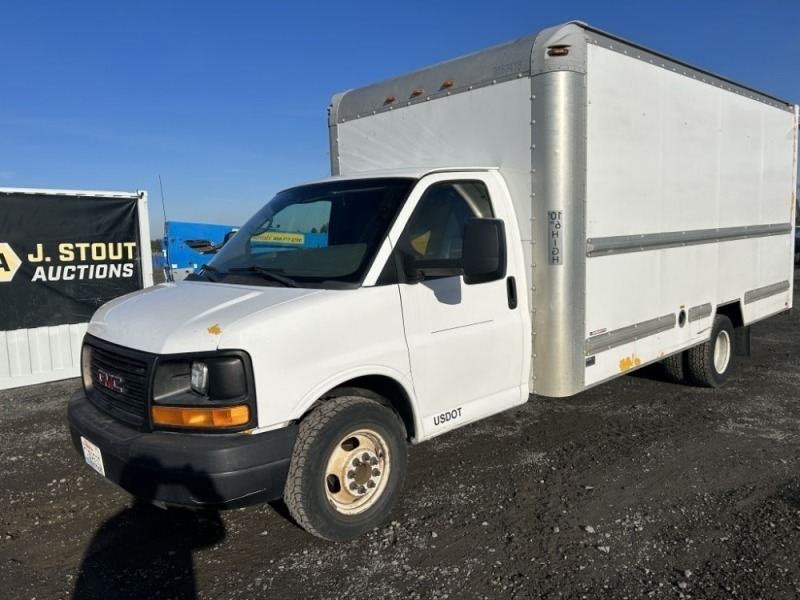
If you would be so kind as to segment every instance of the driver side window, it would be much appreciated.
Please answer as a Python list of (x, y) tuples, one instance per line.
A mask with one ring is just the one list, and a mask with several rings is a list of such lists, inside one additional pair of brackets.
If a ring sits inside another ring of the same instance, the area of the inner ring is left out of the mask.
[(429, 188), (421, 199), (399, 242), (399, 249), (406, 260), (412, 261), (414, 268), (420, 269), (431, 268), (459, 268), (461, 264), (464, 230), (467, 220), (472, 217), (491, 218), (493, 214), (488, 192), (484, 183), (477, 181), (458, 181), (435, 184)]

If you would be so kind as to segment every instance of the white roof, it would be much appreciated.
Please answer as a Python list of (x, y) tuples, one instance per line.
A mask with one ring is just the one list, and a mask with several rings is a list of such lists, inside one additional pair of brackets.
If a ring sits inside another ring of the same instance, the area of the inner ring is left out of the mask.
[(306, 184), (315, 184), (338, 181), (371, 179), (380, 178), (404, 178), (419, 179), (425, 176), (436, 173), (478, 171), (483, 172), (491, 170), (497, 170), (497, 167), (477, 166), (472, 167), (449, 167), (430, 169), (432, 168), (408, 168), (386, 169), (353, 174), (351, 175), (336, 175), (308, 182)]

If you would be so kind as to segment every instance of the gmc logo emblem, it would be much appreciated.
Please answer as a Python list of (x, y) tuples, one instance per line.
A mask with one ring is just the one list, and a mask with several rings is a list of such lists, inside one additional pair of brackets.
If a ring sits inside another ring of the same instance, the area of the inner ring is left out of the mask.
[(119, 376), (113, 375), (102, 370), (98, 369), (97, 374), (97, 379), (99, 384), (108, 389), (118, 393), (124, 393), (123, 383), (124, 383), (123, 379)]

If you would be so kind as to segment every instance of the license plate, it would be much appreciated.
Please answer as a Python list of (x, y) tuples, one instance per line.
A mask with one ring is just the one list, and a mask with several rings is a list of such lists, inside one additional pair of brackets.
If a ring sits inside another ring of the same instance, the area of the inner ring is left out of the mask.
[(102, 475), (105, 476), (105, 473), (101, 449), (85, 438), (81, 436), (83, 451), (86, 463)]

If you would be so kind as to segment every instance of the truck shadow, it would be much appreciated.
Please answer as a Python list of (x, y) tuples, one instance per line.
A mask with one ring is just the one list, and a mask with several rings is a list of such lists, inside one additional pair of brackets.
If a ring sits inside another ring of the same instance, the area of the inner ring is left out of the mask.
[[(94, 535), (82, 561), (72, 596), (76, 600), (130, 598), (158, 598), (193, 599), (197, 597), (197, 588), (192, 555), (196, 550), (212, 546), (222, 541), (227, 533), (218, 511), (165, 510), (136, 499), (133, 504), (114, 515), (102, 524)], [(197, 482), (207, 490), (212, 481), (199, 476)]]
[(658, 363), (653, 363), (640, 368), (628, 374), (629, 378), (630, 377), (674, 384), (680, 383), (669, 375), (662, 364)]
[(279, 517), (299, 531), (305, 532), (301, 525), (299, 525), (290, 512), (283, 498), (266, 503)]

